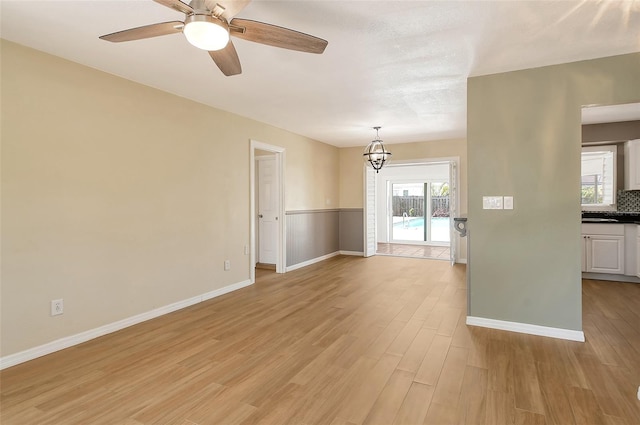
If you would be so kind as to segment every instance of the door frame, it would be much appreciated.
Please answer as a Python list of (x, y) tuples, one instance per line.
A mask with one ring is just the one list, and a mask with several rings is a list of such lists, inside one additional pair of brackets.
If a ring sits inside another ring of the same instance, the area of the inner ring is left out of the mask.
[(251, 283), (255, 283), (256, 247), (256, 226), (255, 222), (256, 214), (256, 204), (255, 200), (256, 190), (255, 150), (257, 149), (273, 153), (275, 155), (276, 167), (276, 172), (279, 180), (278, 211), (278, 237), (276, 267), (276, 273), (285, 273), (286, 269), (286, 228), (285, 205), (285, 177), (284, 172), (286, 155), (285, 148), (260, 142), (250, 138), (250, 247), (250, 254), (249, 273)]
[[(378, 180), (375, 173), (368, 172), (367, 168), (371, 167), (364, 163), (363, 185), (364, 201), (365, 206), (363, 214), (364, 238), (365, 256), (374, 255), (376, 251), (366, 255), (367, 248), (369, 244), (377, 244), (377, 223), (378, 219), (377, 212), (377, 199), (375, 199), (377, 191)], [(455, 207), (455, 213), (459, 214), (460, 198), (460, 190), (459, 186), (460, 182), (460, 156), (454, 156), (452, 157), (444, 157), (426, 158), (406, 160), (395, 160), (387, 167), (399, 166), (426, 165), (432, 163), (450, 162), (454, 167), (453, 173), (455, 177), (455, 182), (450, 181), (450, 188), (454, 191)], [(450, 227), (450, 252), (457, 257), (459, 256), (458, 244), (458, 239), (453, 228), (453, 218), (451, 218)], [(367, 201), (370, 196), (374, 201), (374, 207), (372, 212), (367, 206)], [(451, 258), (452, 262), (457, 262), (460, 258)], [(454, 182), (457, 187), (453, 187)]]

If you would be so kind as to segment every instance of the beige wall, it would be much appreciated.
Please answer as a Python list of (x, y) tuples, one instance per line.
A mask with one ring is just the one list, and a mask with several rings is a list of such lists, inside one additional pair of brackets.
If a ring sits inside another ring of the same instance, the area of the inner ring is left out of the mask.
[(337, 208), (339, 197), (339, 153), (336, 147), (321, 143), (312, 142), (307, 139), (305, 143), (301, 143), (301, 137), (291, 134), (288, 138), (284, 139), (281, 145), (287, 148), (286, 157), (287, 166), (285, 171), (286, 187), (286, 211), (298, 210), (331, 209)]
[(339, 197), (339, 208), (363, 208), (363, 201), (364, 197), (363, 192), (363, 158), (362, 154), (364, 148), (360, 147), (353, 147), (349, 148), (339, 148), (339, 155), (340, 182)]
[[(445, 140), (399, 144), (391, 144), (387, 145), (388, 150), (392, 152), (392, 161), (400, 161), (435, 158), (460, 157), (460, 212), (466, 215), (467, 207), (467, 148), (465, 139), (454, 139), (452, 140)], [(363, 208), (363, 166), (364, 162), (362, 154), (365, 147), (340, 148), (340, 208)]]
[[(249, 139), (286, 148), (286, 206), (287, 210), (333, 208), (338, 201), (338, 149), (300, 136), (7, 42), (2, 40), (2, 94), (1, 137), (2, 208), (1, 355), (5, 356), (249, 279), (249, 257), (244, 255), (244, 245), (249, 243)], [(66, 309), (63, 316), (49, 317), (49, 301), (63, 297)], [(232, 271), (223, 272), (223, 260), (230, 259)]]
[[(582, 105), (605, 105), (638, 102), (640, 98), (640, 53), (472, 78), (468, 79), (468, 109), (469, 201), (471, 316), (579, 331), (582, 329), (581, 286), (580, 190), (581, 110)], [(482, 195), (514, 195), (514, 210), (482, 210)]]

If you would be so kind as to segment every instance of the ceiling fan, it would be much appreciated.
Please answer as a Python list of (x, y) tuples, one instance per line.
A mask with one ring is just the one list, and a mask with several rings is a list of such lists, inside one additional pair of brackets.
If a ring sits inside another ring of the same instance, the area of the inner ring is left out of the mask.
[(178, 0), (153, 0), (158, 3), (185, 14), (185, 20), (164, 22), (129, 29), (101, 36), (100, 39), (112, 42), (131, 41), (183, 32), (190, 43), (199, 48), (207, 51), (220, 70), (227, 76), (240, 74), (242, 70), (236, 50), (229, 36), (231, 35), (245, 40), (282, 48), (304, 52), (322, 54), (328, 44), (326, 40), (293, 30), (266, 23), (245, 19), (233, 18), (252, 0), (193, 0), (188, 4)]

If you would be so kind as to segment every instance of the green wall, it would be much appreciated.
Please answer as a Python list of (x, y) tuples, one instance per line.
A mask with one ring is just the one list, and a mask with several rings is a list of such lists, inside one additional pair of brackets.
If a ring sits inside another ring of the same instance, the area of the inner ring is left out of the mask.
[[(640, 102), (640, 53), (630, 54), (533, 69), (469, 78), (468, 83), (468, 210), (470, 237), (470, 316), (574, 330), (582, 330), (580, 209), (579, 188), (581, 129), (581, 106), (586, 105), (604, 105)], [(514, 195), (514, 210), (482, 210), (482, 196)]]

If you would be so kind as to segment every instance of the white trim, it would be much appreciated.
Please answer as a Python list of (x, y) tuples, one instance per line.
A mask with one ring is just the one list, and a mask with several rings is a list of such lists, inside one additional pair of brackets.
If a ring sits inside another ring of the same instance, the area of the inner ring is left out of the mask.
[(376, 255), (377, 237), (376, 214), (376, 174), (373, 169), (365, 163), (363, 163), (363, 238), (364, 258)]
[(250, 279), (233, 284), (208, 292), (204, 294), (180, 301), (143, 313), (86, 331), (50, 342), (42, 345), (0, 358), (0, 370), (7, 368), (53, 353), (120, 330), (164, 315), (190, 306), (228, 293), (245, 287), (251, 285)]
[(457, 258), (459, 259), (455, 262), (458, 263), (463, 264), (467, 264), (467, 259), (465, 258)]
[(324, 260), (340, 255), (340, 251), (338, 251), (319, 257), (309, 260), (287, 267), (286, 270), (288, 272), (299, 269), (300, 268), (305, 267)]
[(280, 189), (280, 197), (278, 217), (279, 217), (279, 227), (278, 232), (279, 236), (278, 257), (276, 263), (276, 273), (286, 273), (286, 227), (285, 204), (285, 173), (286, 155), (285, 148), (260, 142), (250, 138), (250, 211), (251, 215), (250, 226), (250, 251), (249, 274), (251, 283), (255, 283), (256, 245), (256, 230), (255, 219), (256, 215), (255, 194), (255, 150), (258, 149), (274, 153), (276, 158), (276, 164)]
[(422, 158), (414, 159), (398, 160), (394, 160), (386, 165), (387, 168), (394, 167), (412, 165), (423, 165), (426, 163), (433, 163), (431, 164), (440, 163), (446, 163), (455, 160), (459, 162), (459, 156), (450, 156), (448, 157), (444, 157)]
[(355, 256), (364, 256), (364, 252), (352, 251), (348, 251), (340, 250), (339, 253), (340, 255)]
[(471, 316), (467, 316), (466, 323), (468, 325), (515, 332), (554, 338), (583, 342), (585, 341), (584, 332), (580, 331), (542, 326), (516, 322), (505, 321)]

